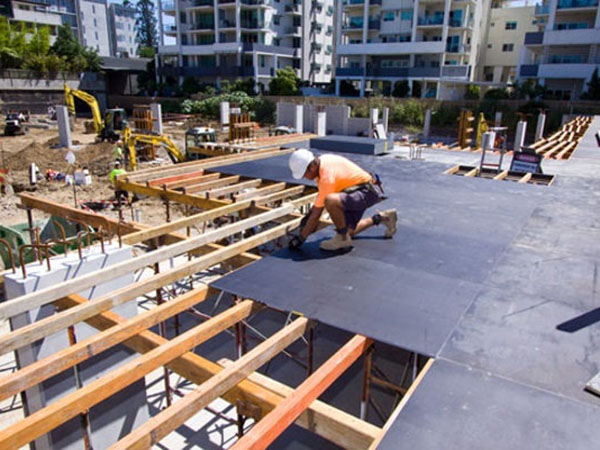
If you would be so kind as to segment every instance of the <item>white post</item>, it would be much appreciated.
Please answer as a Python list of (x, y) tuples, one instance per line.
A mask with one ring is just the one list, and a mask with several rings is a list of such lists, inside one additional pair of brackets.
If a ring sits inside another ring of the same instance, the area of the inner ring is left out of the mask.
[(326, 112), (318, 112), (317, 115), (317, 119), (316, 134), (319, 136), (325, 136), (326, 134), (326, 118), (327, 116)]
[(519, 121), (517, 125), (516, 133), (515, 138), (513, 149), (515, 152), (521, 151), (521, 147), (523, 146), (524, 142), (525, 134), (527, 126), (527, 122), (525, 121)]
[(303, 105), (296, 105), (295, 108), (295, 129), (296, 133), (303, 133)]
[(383, 117), (382, 119), (385, 132), (388, 133), (389, 114), (389, 108), (387, 107), (386, 106), (383, 110)]
[(68, 111), (67, 107), (62, 105), (57, 105), (55, 109), (56, 109), (56, 115), (58, 123), (60, 146), (70, 148), (72, 144), (69, 120)]
[(537, 124), (536, 128), (535, 137), (534, 141), (537, 141), (543, 138), (545, 122), (546, 117), (545, 113), (541, 112), (538, 116)]
[[(220, 115), (221, 127), (223, 128), (229, 125), (229, 123), (230, 107), (229, 102), (221, 102), (220, 105)], [(278, 106), (277, 110), (279, 111), (279, 103)]]
[(160, 103), (151, 103), (150, 107), (151, 107), (152, 116), (153, 120), (153, 124), (152, 131), (157, 134), (161, 135), (163, 134), (162, 117), (162, 108)]
[(497, 127), (501, 127), (502, 119), (502, 113), (503, 112), (499, 111), (495, 113), (495, 122), (494, 126)]
[(432, 115), (431, 109), (427, 108), (425, 114), (424, 125), (423, 134), (425, 138), (428, 138), (430, 133), (431, 117), (431, 113)]
[(374, 133), (375, 127), (378, 122), (379, 116), (379, 112), (378, 108), (372, 108), (370, 111), (370, 122), (369, 133), (369, 137), (372, 138), (374, 137)]

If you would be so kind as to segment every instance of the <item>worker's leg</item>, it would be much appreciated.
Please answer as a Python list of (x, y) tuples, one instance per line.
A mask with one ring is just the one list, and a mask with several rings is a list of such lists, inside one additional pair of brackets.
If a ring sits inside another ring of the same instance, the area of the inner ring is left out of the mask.
[(357, 225), (355, 229), (351, 230), (350, 231), (350, 236), (354, 236), (360, 233), (373, 226), (374, 224), (373, 219), (374, 218), (370, 217), (369, 218), (365, 218), (360, 220)]
[(341, 195), (343, 194), (335, 193), (333, 194), (329, 194), (325, 199), (325, 208), (329, 214), (336, 228), (336, 231), (340, 232), (343, 234), (347, 234), (346, 222), (343, 205), (342, 206)]

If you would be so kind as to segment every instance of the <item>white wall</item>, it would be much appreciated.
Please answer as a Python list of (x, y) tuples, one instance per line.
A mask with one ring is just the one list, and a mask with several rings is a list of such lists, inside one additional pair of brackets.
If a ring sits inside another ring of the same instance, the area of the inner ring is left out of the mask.
[(83, 37), (83, 44), (97, 50), (100, 56), (111, 56), (109, 32), (108, 34), (108, 23), (107, 8), (106, 4), (93, 1), (81, 0), (80, 5), (81, 32)]

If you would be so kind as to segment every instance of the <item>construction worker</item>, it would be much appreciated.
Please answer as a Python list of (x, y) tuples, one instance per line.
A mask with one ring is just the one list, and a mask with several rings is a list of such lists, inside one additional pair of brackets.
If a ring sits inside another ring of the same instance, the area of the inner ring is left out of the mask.
[(116, 145), (113, 151), (113, 155), (114, 161), (118, 161), (121, 165), (123, 162), (123, 151), (122, 144), (123, 144), (121, 140), (119, 140)]
[(384, 199), (383, 189), (378, 177), (367, 172), (351, 161), (339, 155), (327, 154), (315, 157), (308, 149), (300, 149), (292, 153), (289, 159), (289, 164), (293, 177), (297, 179), (304, 178), (317, 181), (318, 195), (314, 205), (298, 233), (290, 242), (290, 249), (298, 249), (310, 234), (316, 230), (319, 219), (324, 209), (327, 210), (336, 228), (336, 235), (331, 239), (321, 242), (320, 249), (331, 251), (352, 247), (351, 237), (375, 225), (383, 225), (387, 228), (385, 234), (385, 238), (391, 238), (396, 232), (397, 213), (395, 208), (374, 214), (372, 217), (362, 219), (365, 210)]
[(124, 190), (116, 189), (116, 179), (118, 175), (125, 174), (126, 172), (121, 166), (121, 162), (117, 160), (114, 163), (114, 169), (110, 172), (109, 177), (110, 181), (115, 188), (114, 193), (115, 191), (115, 199), (118, 205), (122, 204), (121, 203), (121, 199), (124, 199), (126, 204), (128, 200), (128, 192)]

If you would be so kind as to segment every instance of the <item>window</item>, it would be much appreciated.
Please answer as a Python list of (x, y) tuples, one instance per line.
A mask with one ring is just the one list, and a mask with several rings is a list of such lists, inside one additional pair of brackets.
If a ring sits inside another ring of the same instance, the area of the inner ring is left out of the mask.
[(95, 6), (96, 5), (92, 5), (92, 11), (94, 15), (96, 13)]
[(413, 16), (413, 10), (405, 10), (401, 11), (401, 20), (412, 20)]
[(517, 28), (517, 22), (515, 21), (505, 22), (505, 29), (508, 30), (516, 30)]
[(280, 22), (281, 16), (277, 15), (274, 15), (273, 18), (274, 25), (280, 25)]
[(492, 48), (492, 44), (490, 43), (491, 44), (487, 44), (487, 48), (490, 49)]
[(98, 32), (95, 32), (95, 37), (98, 42), (99, 38)]
[(503, 52), (512, 52), (514, 48), (514, 44), (510, 43), (511, 44), (503, 44), (502, 49)]
[(97, 27), (97, 22), (96, 18), (93, 19), (94, 27)]
[(386, 12), (383, 17), (383, 21), (394, 21), (395, 19), (395, 13), (392, 11), (388, 11), (390, 12)]
[(491, 22), (490, 25), (492, 27), (494, 27), (495, 26), (495, 22)]

